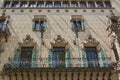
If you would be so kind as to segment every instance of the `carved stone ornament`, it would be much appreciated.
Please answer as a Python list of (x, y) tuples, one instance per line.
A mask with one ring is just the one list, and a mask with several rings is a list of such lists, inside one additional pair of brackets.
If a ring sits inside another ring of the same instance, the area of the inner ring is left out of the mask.
[(119, 16), (115, 16), (115, 14), (113, 13), (110, 14), (112, 15), (108, 17), (111, 19), (118, 20), (120, 17)]
[(98, 52), (100, 49), (100, 43), (94, 38), (90, 35), (87, 37), (89, 38), (84, 41), (86, 42), (83, 42), (83, 46), (86, 47), (96, 47)]
[(61, 35), (57, 35), (57, 38), (53, 40), (55, 41), (53, 42), (51, 42), (51, 46), (54, 47), (63, 47), (67, 48), (68, 42), (66, 42), (64, 38), (61, 37)]
[(23, 39), (23, 43), (19, 42), (18, 41), (19, 47), (20, 50), (21, 48), (22, 47), (34, 47), (32, 48), (36, 49), (37, 43), (33, 41), (33, 40), (30, 35), (26, 35), (26, 37), (27, 38)]
[(47, 19), (45, 15), (35, 15), (33, 21), (47, 21)]
[(109, 18), (112, 19), (114, 19), (118, 21), (118, 23), (117, 24), (113, 24), (109, 27), (111, 30), (110, 34), (108, 35), (111, 35), (113, 31), (114, 32), (115, 32), (116, 35), (119, 43), (120, 43), (120, 16), (115, 16), (115, 14), (113, 12)]
[(71, 17), (71, 21), (84, 21), (84, 17), (81, 15), (72, 15)]

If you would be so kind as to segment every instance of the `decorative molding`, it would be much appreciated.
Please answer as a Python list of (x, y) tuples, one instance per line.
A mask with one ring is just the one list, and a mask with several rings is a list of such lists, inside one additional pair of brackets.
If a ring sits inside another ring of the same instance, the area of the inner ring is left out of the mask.
[(109, 30), (110, 31), (108, 36), (112, 35), (114, 31), (115, 35), (116, 33), (117, 38), (116, 38), (120, 44), (120, 23), (119, 19), (120, 21), (120, 16), (115, 16), (115, 14), (113, 12), (109, 17), (108, 15), (109, 19), (113, 19), (118, 21), (118, 23), (116, 24), (112, 24), (107, 28), (107, 32)]
[(90, 35), (89, 35), (87, 39), (86, 38), (84, 43), (83, 41), (83, 48), (85, 51), (85, 47), (96, 47), (98, 53), (101, 49), (101, 46), (99, 41), (98, 41)]
[(34, 15), (34, 17), (33, 21), (47, 21), (47, 19), (45, 15)]
[(84, 17), (81, 15), (71, 15), (71, 21), (84, 21)]
[(90, 35), (88, 37), (83, 44), (85, 48), (86, 47), (97, 47), (99, 44), (99, 42), (94, 38)]
[(118, 20), (120, 17), (119, 16), (115, 16), (114, 12), (113, 14), (112, 12), (110, 16), (107, 16), (111, 19)]
[(33, 47), (33, 49), (36, 49), (37, 45), (37, 43), (33, 41), (33, 37), (32, 39), (30, 35), (26, 35), (26, 37), (27, 38), (23, 39), (23, 44), (22, 42), (18, 42), (19, 48), (17, 48), (21, 50), (21, 47)]
[(57, 35), (57, 37), (55, 40), (54, 38), (54, 42), (51, 42), (52, 49), (54, 47), (65, 47), (66, 50), (68, 43), (69, 42), (66, 42), (64, 38), (61, 37), (61, 35)]

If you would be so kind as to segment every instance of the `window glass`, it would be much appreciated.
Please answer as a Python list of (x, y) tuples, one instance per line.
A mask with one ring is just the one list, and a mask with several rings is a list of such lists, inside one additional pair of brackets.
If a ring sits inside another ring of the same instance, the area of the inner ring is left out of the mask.
[(22, 2), (21, 5), (21, 7), (28, 7), (27, 2)]
[(63, 2), (63, 7), (69, 7), (69, 3), (67, 2)]
[(55, 2), (54, 5), (54, 7), (61, 7), (61, 2)]
[(98, 7), (103, 7), (103, 3), (99, 1), (96, 2), (97, 6)]
[(34, 2), (30, 2), (29, 6), (32, 7), (36, 7), (36, 3)]
[(77, 5), (78, 7), (77, 2), (71, 2), (71, 7), (77, 7)]
[(63, 47), (54, 47), (53, 50), (53, 61), (54, 65), (53, 63), (54, 67), (65, 67), (65, 48)]
[(52, 2), (46, 2), (46, 7), (53, 7), (53, 6)]
[(98, 57), (96, 47), (86, 47), (85, 49), (87, 57), (88, 62), (88, 66), (91, 67), (98, 67)]
[(105, 1), (106, 8), (107, 7), (111, 7), (111, 3), (109, 1)]
[(74, 30), (78, 30), (82, 29), (82, 26), (81, 21), (72, 21), (72, 27)]
[(89, 8), (94, 7), (95, 7), (95, 6), (94, 2), (90, 1), (88, 3), (88, 7), (91, 7)]
[(10, 2), (5, 2), (4, 6), (5, 8), (9, 8), (10, 6)]
[(17, 8), (15, 7), (19, 7), (19, 6), (18, 2), (13, 2), (12, 5), (12, 7)]
[(0, 20), (0, 32), (3, 31), (4, 21), (5, 20)]
[(32, 55), (33, 51), (33, 47), (22, 47), (21, 50), (21, 55), (20, 62), (20, 66), (24, 67), (27, 66), (25, 67), (30, 67), (31, 65)]
[(81, 1), (80, 3), (80, 7), (86, 7), (86, 2)]
[(37, 7), (44, 7), (44, 2), (38, 2)]

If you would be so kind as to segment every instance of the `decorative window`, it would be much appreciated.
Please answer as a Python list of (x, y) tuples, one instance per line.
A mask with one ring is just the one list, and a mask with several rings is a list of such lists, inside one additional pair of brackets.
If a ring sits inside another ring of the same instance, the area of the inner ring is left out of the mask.
[(61, 67), (71, 67), (71, 53), (69, 48), (67, 48), (68, 41), (67, 43), (63, 38), (62, 39), (60, 35), (58, 35), (57, 38), (56, 37), (54, 44), (52, 41), (51, 43), (52, 49), (48, 49), (48, 55), (49, 67), (56, 67), (54, 68)]
[(111, 7), (111, 5), (110, 1), (105, 1), (105, 4), (107, 8)]
[(81, 15), (72, 15), (71, 18), (72, 18), (71, 21), (72, 30), (74, 31), (78, 31), (83, 30), (85, 29), (84, 20), (83, 16)]
[(19, 3), (17, 2), (13, 2), (12, 5), (12, 7), (16, 8), (19, 7)]
[(44, 7), (44, 2), (40, 1), (42, 2), (39, 2), (37, 3), (37, 7)]
[(29, 5), (31, 7), (36, 7), (36, 3), (34, 2), (30, 2)]
[(82, 1), (80, 3), (80, 7), (82, 8), (86, 7), (86, 2)]
[(46, 16), (44, 15), (36, 15), (34, 16), (33, 25), (33, 30), (36, 31), (44, 31), (46, 26)]
[(78, 6), (77, 2), (71, 2), (71, 7), (78, 7)]
[(95, 5), (93, 1), (88, 1), (88, 8), (96, 7), (95, 6)]
[(21, 3), (21, 7), (28, 7), (28, 5), (26, 1), (22, 2)]
[(103, 48), (101, 48), (100, 43), (93, 38), (92, 38), (91, 34), (88, 38), (88, 40), (87, 38), (85, 43), (83, 43), (84, 49), (80, 49), (80, 50), (82, 54), (82, 62), (83, 60), (82, 64), (83, 62), (82, 67), (108, 67), (109, 62), (108, 64), (107, 62), (107, 58), (105, 56), (105, 52)]
[(31, 68), (32, 66), (32, 68), (37, 66), (37, 62), (36, 64), (37, 58), (37, 46), (36, 42), (34, 42), (32, 38), (31, 39), (30, 35), (26, 35), (26, 37), (23, 41), (23, 43), (19, 42), (19, 44), (18, 42), (19, 46), (16, 50), (15, 48), (14, 59), (14, 68)]
[(54, 7), (61, 7), (61, 2), (57, 2), (59, 1), (55, 2), (54, 3)]
[(46, 1), (46, 7), (53, 7), (53, 6), (52, 2), (48, 1), (47, 3)]
[(5, 2), (4, 5), (5, 8), (9, 8), (10, 6), (10, 2), (8, 1), (9, 2)]
[(98, 7), (103, 7), (103, 2), (99, 1), (96, 2), (97, 6)]
[(63, 3), (63, 7), (69, 7), (69, 2), (65, 1)]

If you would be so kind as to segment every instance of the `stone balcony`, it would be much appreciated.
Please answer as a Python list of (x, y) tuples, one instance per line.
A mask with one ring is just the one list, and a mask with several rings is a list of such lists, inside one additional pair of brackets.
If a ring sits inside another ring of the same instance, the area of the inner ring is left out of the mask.
[[(66, 72), (64, 71), (70, 72), (74, 70), (75, 72), (82, 71), (89, 71), (87, 72), (96, 71), (94, 72), (99, 71), (113, 71), (115, 66), (116, 66), (116, 63), (112, 61), (110, 57), (106, 57), (106, 62), (103, 63), (103, 66), (100, 66), (101, 63), (98, 61), (93, 61), (85, 62), (81, 61), (81, 58), (77, 58), (65, 59), (65, 61), (62, 60), (58, 62), (55, 62), (55, 59), (52, 59), (52, 65), (49, 61), (48, 63), (49, 59), (47, 58), (38, 58), (36, 63), (31, 62), (33, 61), (22, 61), (22, 60), (17, 63), (14, 60), (14, 58), (9, 58), (8, 62), (5, 64), (4, 65), (3, 71), (4, 70), (6, 72), (11, 72), (12, 70), (12, 72), (16, 71), (14, 72), (18, 71), (19, 72), (24, 71), (28, 71), (32, 72), (31, 71), (35, 72), (40, 71), (59, 71)], [(69, 65), (67, 62), (67, 61), (71, 62)], [(33, 65), (34, 64), (34, 67)]]

